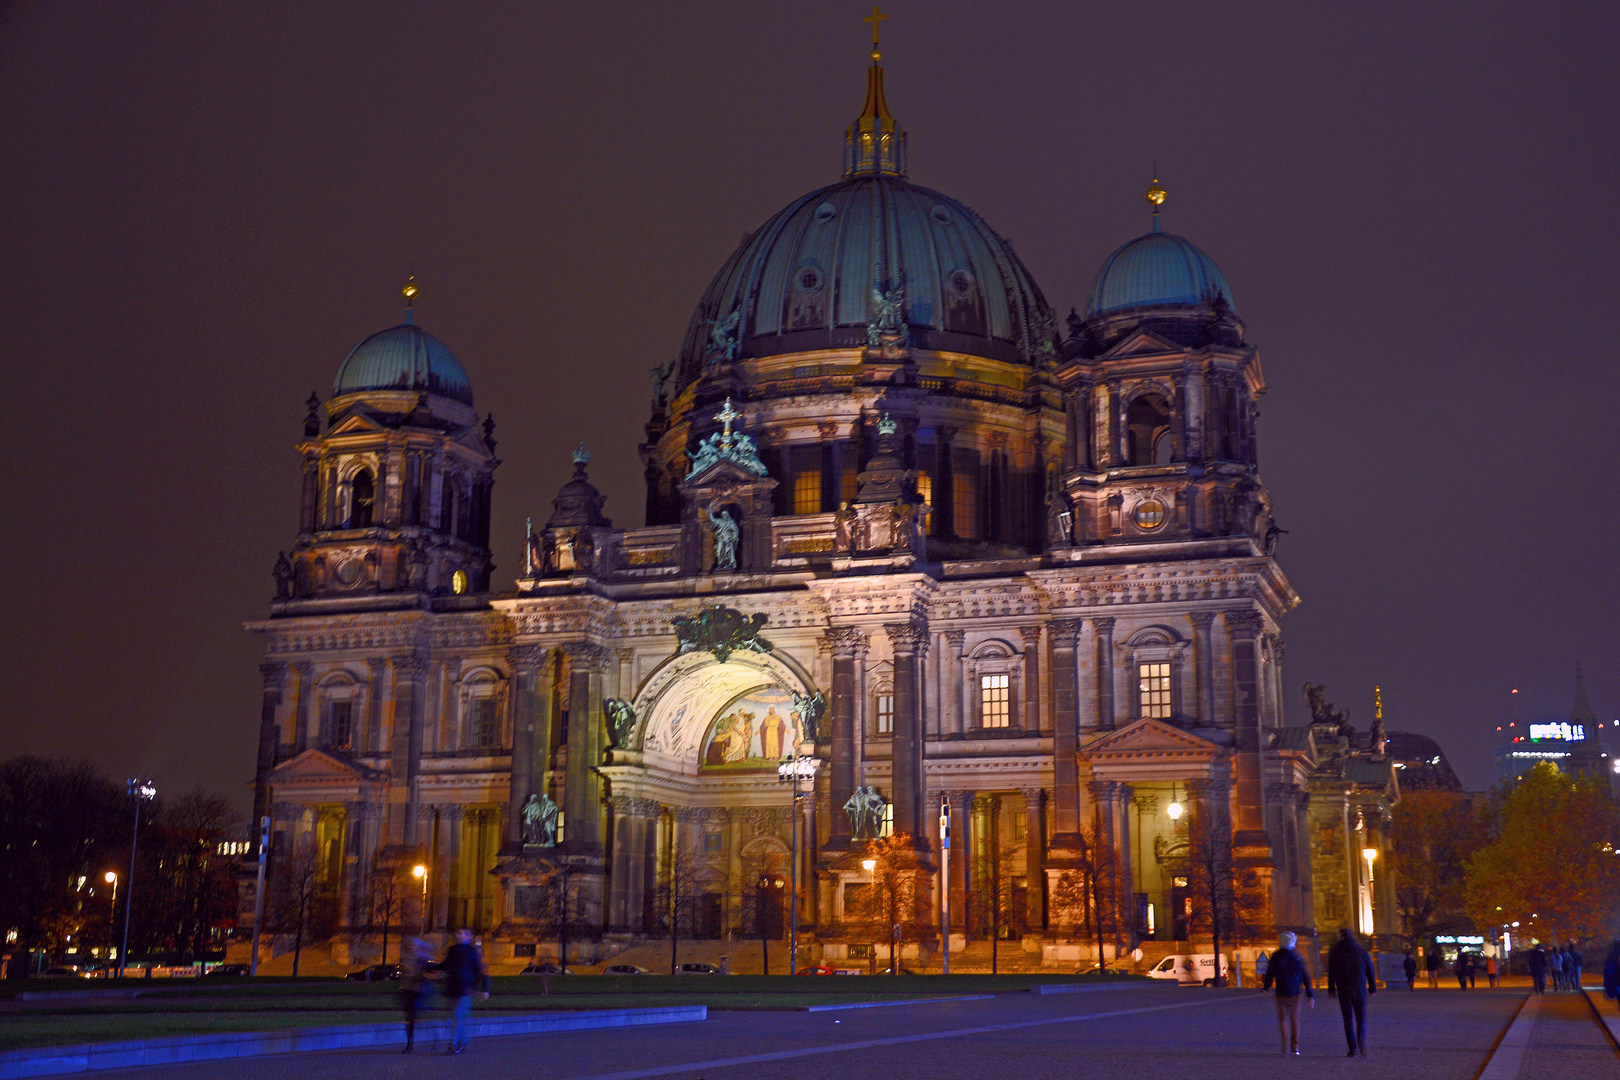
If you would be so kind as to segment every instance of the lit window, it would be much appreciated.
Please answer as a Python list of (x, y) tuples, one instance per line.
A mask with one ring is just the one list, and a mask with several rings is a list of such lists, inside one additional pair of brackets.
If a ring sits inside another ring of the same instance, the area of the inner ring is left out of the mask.
[(1144, 717), (1167, 719), (1171, 717), (1171, 683), (1170, 664), (1166, 662), (1142, 663), (1138, 666), (1140, 715)]
[(894, 810), (892, 802), (885, 802), (883, 809), (883, 817), (879, 832), (879, 837), (887, 837), (893, 835), (893, 822)]
[(958, 537), (965, 539), (977, 539), (979, 533), (976, 465), (975, 472), (957, 471), (953, 473), (953, 530)]
[(811, 514), (821, 512), (821, 475), (819, 469), (799, 471), (795, 476), (793, 483), (793, 513), (798, 514)]
[(1004, 728), (1010, 725), (1010, 676), (1006, 674), (981, 676), (981, 704), (982, 726), (988, 728)]
[(349, 701), (336, 701), (329, 704), (328, 729), (327, 745), (334, 749), (347, 749), (351, 746), (353, 731), (353, 703)]
[(917, 479), (918, 492), (925, 504), (933, 505), (932, 477), (926, 472), (919, 472)]
[(893, 733), (894, 711), (894, 698), (892, 694), (880, 694), (876, 700), (875, 717), (876, 723), (875, 732), (880, 735)]
[(496, 701), (492, 698), (480, 698), (473, 702), (471, 733), (473, 747), (481, 748), (493, 748), (498, 746), (500, 741), (500, 726), (496, 711)]
[(847, 452), (843, 467), (840, 500), (845, 503), (853, 503), (858, 493), (858, 471), (856, 465), (848, 458), (853, 455), (853, 449)]

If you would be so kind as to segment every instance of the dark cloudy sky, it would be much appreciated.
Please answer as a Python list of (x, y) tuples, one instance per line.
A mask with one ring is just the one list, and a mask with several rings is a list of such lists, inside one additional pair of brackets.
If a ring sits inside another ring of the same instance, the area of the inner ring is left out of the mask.
[[(0, 12), (0, 358), (6, 385), (0, 751), (88, 754), (114, 772), (245, 793), (258, 725), (258, 646), (239, 624), (264, 614), (274, 553), (294, 540), (302, 403), (361, 338), (400, 319), (399, 284), (415, 268), (421, 321), (452, 346), (498, 421), (497, 558), (509, 583), (526, 514), (544, 515), (581, 437), (618, 524), (641, 524), (639, 442), (651, 367), (673, 355), (696, 298), (742, 235), (800, 193), (837, 179), (842, 128), (861, 106), (866, 30), (861, 3), (102, 3), (9, 3)], [(1363, 727), (1381, 681), (1392, 726), (1439, 737), (1470, 787), (1489, 783), (1491, 745), (1518, 686), (1527, 716), (1567, 716), (1579, 659), (1601, 718), (1620, 716), (1620, 620), (1616, 620), (1616, 204), (1619, 6), (1609, 3), (1001, 3), (895, 0), (884, 33), (890, 104), (909, 131), (912, 179), (963, 199), (1013, 242), (1058, 310), (1081, 301), (1102, 258), (1148, 223), (1141, 195), (1155, 161), (1170, 196), (1165, 220), (1223, 266), (1272, 385), (1261, 416), (1262, 471), (1287, 529), (1279, 555), (1305, 602), (1286, 622), (1290, 721), (1305, 718), (1295, 687), (1320, 680)]]

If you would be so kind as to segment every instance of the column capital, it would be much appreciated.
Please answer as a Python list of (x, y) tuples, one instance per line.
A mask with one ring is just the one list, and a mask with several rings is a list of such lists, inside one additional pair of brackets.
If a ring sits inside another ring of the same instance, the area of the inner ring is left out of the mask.
[(1093, 780), (1088, 782), (1088, 789), (1094, 800), (1101, 802), (1111, 801), (1113, 792), (1114, 782), (1102, 780)]
[(1246, 637), (1253, 637), (1259, 634), (1264, 624), (1264, 619), (1258, 612), (1250, 611), (1224, 611), (1222, 615), (1230, 633), (1235, 636)]
[(574, 668), (600, 672), (614, 660), (609, 650), (592, 642), (577, 640), (563, 643), (559, 646)]
[(1106, 636), (1111, 636), (1117, 620), (1113, 617), (1095, 617), (1091, 621), (1094, 628), (1099, 635)]
[(1038, 647), (1041, 638), (1042, 626), (1037, 625), (1033, 626), (1022, 626), (1017, 629), (1027, 649), (1034, 649)]
[(423, 678), (427, 673), (429, 662), (427, 658), (419, 654), (412, 653), (396, 655), (390, 658), (392, 664), (397, 675), (402, 678), (412, 680)]
[(1049, 623), (1047, 628), (1051, 636), (1053, 647), (1057, 649), (1072, 649), (1076, 647), (1081, 630), (1081, 621), (1077, 619), (1057, 619)]
[(1026, 787), (1020, 789), (1022, 795), (1026, 801), (1026, 804), (1033, 803), (1038, 803), (1044, 793), (1044, 789), (1040, 787)]
[(309, 661), (296, 661), (290, 665), (291, 669), (297, 674), (301, 681), (307, 681), (313, 670), (313, 662)]
[(942, 631), (942, 635), (948, 647), (954, 650), (959, 650), (964, 646), (966, 633), (958, 628)]
[(832, 627), (826, 631), (824, 637), (831, 649), (835, 658), (842, 659), (852, 659), (864, 657), (869, 647), (868, 637), (865, 633), (853, 627)]
[(549, 652), (549, 648), (536, 644), (512, 645), (507, 652), (507, 659), (514, 669), (525, 670), (530, 670), (539, 666)]
[(884, 629), (890, 640), (892, 648), (896, 655), (926, 652), (927, 642), (926, 628), (915, 623), (904, 623), (902, 624), (885, 624)]
[(386, 671), (388, 660), (378, 657), (373, 657), (366, 660), (368, 670), (372, 678), (381, 678)]
[(278, 661), (267, 661), (260, 664), (260, 670), (266, 689), (279, 688), (285, 683), (288, 672), (288, 665)]
[(1190, 613), (1189, 618), (1193, 626), (1200, 631), (1208, 632), (1213, 624), (1215, 613), (1207, 611), (1197, 611)]

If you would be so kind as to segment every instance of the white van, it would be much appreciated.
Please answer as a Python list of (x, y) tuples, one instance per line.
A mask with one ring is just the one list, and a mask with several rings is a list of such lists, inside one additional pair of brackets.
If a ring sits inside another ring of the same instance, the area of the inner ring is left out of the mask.
[[(1175, 954), (1166, 957), (1145, 974), (1152, 979), (1173, 980), (1182, 985), (1213, 985), (1215, 974), (1215, 954)], [(1221, 957), (1220, 971), (1221, 977), (1229, 977), (1229, 966), (1223, 953)]]

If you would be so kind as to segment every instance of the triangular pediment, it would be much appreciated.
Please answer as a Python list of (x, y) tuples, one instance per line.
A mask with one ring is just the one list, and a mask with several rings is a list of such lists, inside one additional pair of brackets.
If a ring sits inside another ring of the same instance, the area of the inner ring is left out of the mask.
[(326, 433), (326, 438), (382, 433), (386, 428), (362, 412), (352, 412)]
[(1124, 727), (1102, 735), (1079, 748), (1080, 757), (1091, 759), (1113, 754), (1162, 756), (1167, 755), (1207, 757), (1225, 753), (1221, 746), (1158, 720), (1144, 718), (1131, 723)]
[(273, 769), (269, 777), (271, 784), (308, 783), (354, 783), (381, 779), (384, 775), (344, 756), (324, 749), (314, 748), (305, 751)]
[(776, 481), (765, 475), (758, 475), (728, 459), (721, 459), (682, 482), (682, 489), (688, 491), (708, 490), (716, 488), (732, 488), (742, 486), (775, 485)]
[(1141, 355), (1153, 355), (1185, 351), (1184, 349), (1146, 329), (1138, 328), (1108, 350), (1101, 359), (1115, 359), (1123, 357)]

